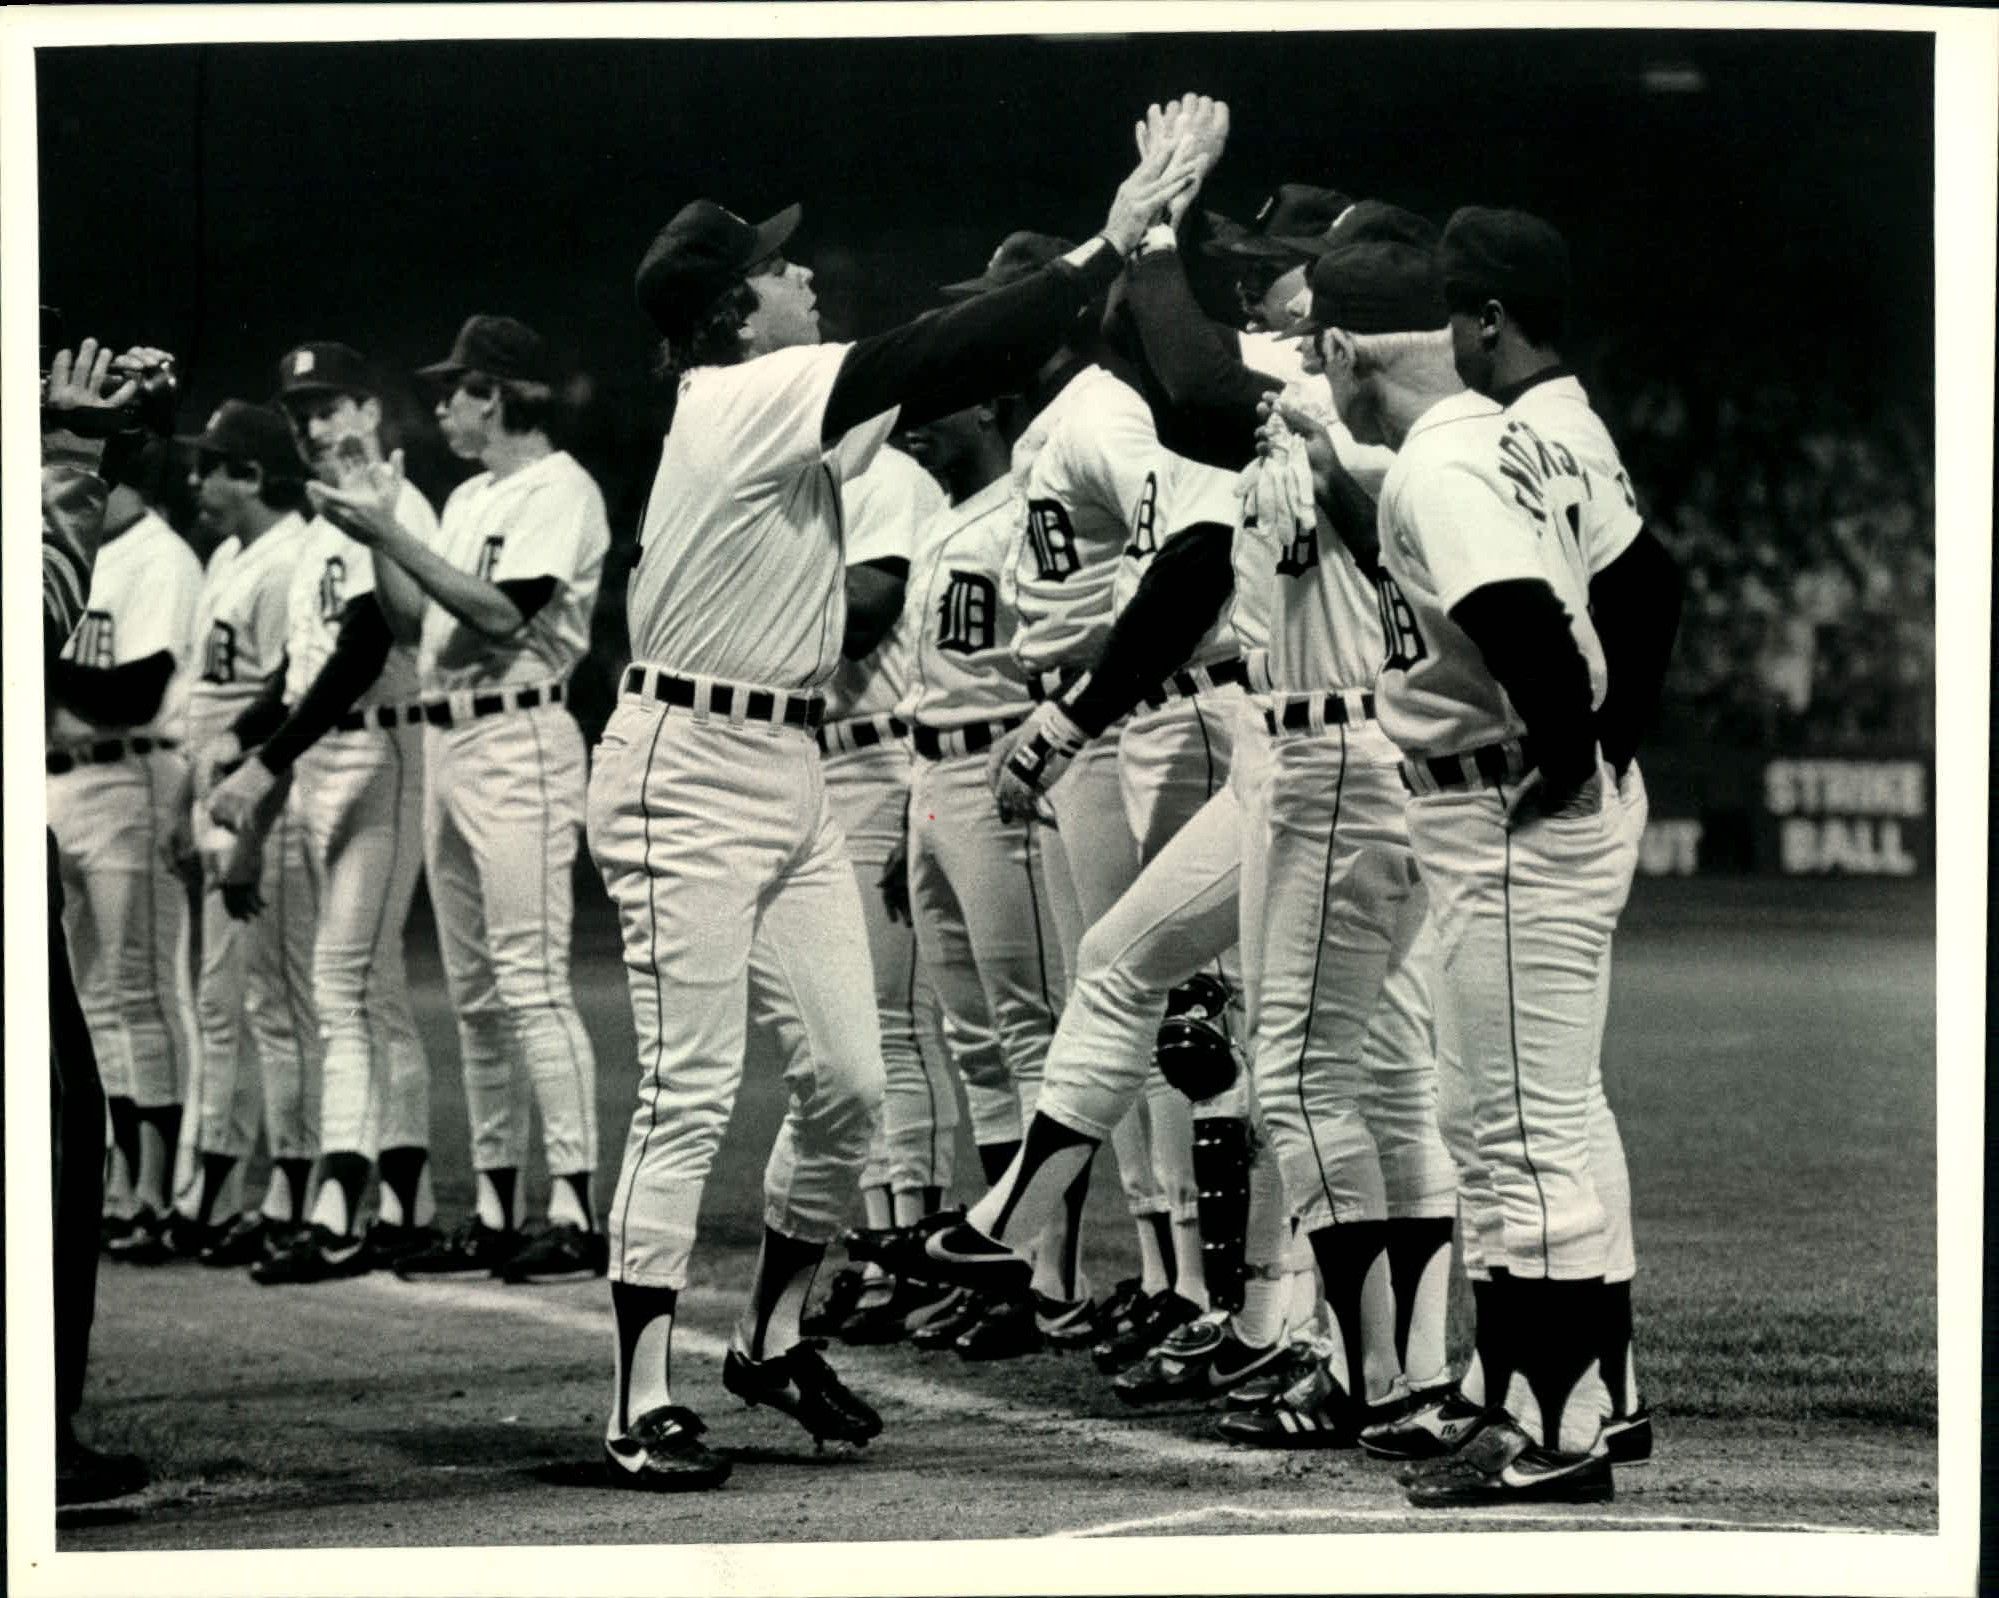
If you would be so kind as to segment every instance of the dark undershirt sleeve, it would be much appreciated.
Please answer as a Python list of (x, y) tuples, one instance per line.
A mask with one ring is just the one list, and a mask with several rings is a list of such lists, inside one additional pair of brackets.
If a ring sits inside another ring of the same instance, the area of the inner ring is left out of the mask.
[(1039, 366), (1058, 349), (1076, 314), (1115, 279), (1123, 261), (1106, 245), (1079, 268), (1057, 260), (1017, 283), (925, 315), (897, 329), (859, 341), (847, 351), (829, 394), (821, 434), (829, 448), (854, 426), (899, 405), (901, 426), (914, 426), (1025, 385)]
[(1178, 452), (1227, 469), (1239, 469), (1255, 457), (1260, 400), (1283, 387), (1278, 379), (1250, 368), (1241, 359), (1237, 333), (1208, 317), (1196, 302), (1178, 250), (1159, 250), (1132, 262), (1126, 289), (1150, 376), (1157, 385), (1155, 408), (1175, 413), (1173, 421), (1160, 420), (1162, 442), (1172, 429), (1182, 440), (1168, 444)]
[(1114, 626), (1085, 684), (1064, 707), (1079, 726), (1094, 737), (1131, 710), (1144, 694), (1184, 665), (1233, 593), (1232, 529), (1217, 523), (1200, 523), (1182, 530), (1161, 547)]
[(846, 577), (847, 613), (841, 648), (843, 658), (858, 661), (873, 653), (893, 629), (904, 608), (909, 562), (902, 557), (886, 557), (849, 567)]
[(248, 749), (264, 742), (283, 723), (285, 716), (283, 692), (288, 670), (288, 656), (281, 659), (277, 668), (265, 678), (256, 698), (232, 721), (230, 730), (243, 748)]
[(1655, 720), (1681, 614), (1685, 584), (1678, 564), (1649, 529), (1642, 529), (1625, 551), (1590, 582), (1591, 613), (1605, 652), (1609, 683), (1604, 703), (1597, 712), (1598, 737), (1606, 757), (1620, 778), (1630, 766), (1641, 740)]
[(531, 619), (552, 599), (558, 585), (557, 579), (549, 574), (530, 578), (511, 579), (494, 584), (515, 604), (524, 624)]
[(373, 593), (360, 596), (348, 604), (334, 647), (326, 663), (282, 725), (263, 743), (257, 758), (275, 774), (283, 774), (299, 756), (320, 739), (380, 675), (392, 643), (389, 625)]
[(71, 661), (58, 661), (54, 667), (53, 692), (57, 701), (83, 719), (103, 727), (136, 727), (149, 722), (158, 712), (175, 667), (174, 656), (163, 649), (142, 659), (107, 668), (82, 667)]
[(1551, 789), (1563, 790), (1581, 786), (1595, 769), (1596, 743), (1588, 665), (1570, 632), (1568, 614), (1552, 588), (1541, 579), (1514, 579), (1485, 585), (1465, 597), (1448, 614), (1480, 650), (1488, 667), (1526, 724), (1535, 762)]

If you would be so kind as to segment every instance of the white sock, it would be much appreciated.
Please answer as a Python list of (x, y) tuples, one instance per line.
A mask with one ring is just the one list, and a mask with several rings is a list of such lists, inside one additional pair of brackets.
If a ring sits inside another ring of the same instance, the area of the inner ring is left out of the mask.
[(1404, 1373), (1395, 1345), (1395, 1306), (1388, 1255), (1384, 1248), (1375, 1258), (1363, 1283), (1360, 1306), (1361, 1334), (1363, 1344), (1362, 1367), (1366, 1402), (1380, 1402), (1394, 1392)]
[(1406, 1345), (1404, 1373), (1410, 1386), (1417, 1389), (1438, 1385), (1448, 1380), (1447, 1329), (1451, 1249), (1446, 1247), (1438, 1249), (1426, 1264), (1415, 1293)]
[(1140, 1216), (1135, 1218), (1135, 1228), (1139, 1244), (1141, 1290), (1149, 1296), (1165, 1290), (1169, 1284), (1167, 1268), (1153, 1227), (1147, 1217)]
[(573, 1182), (557, 1177), (551, 1180), (548, 1216), (551, 1225), (570, 1224), (586, 1231), (592, 1230), (592, 1219), (585, 1212)]
[(480, 1222), (491, 1229), (504, 1231), (513, 1229), (513, 1218), (497, 1186), (488, 1172), (480, 1171), (477, 1175), (477, 1195), (476, 1212)]
[(313, 1224), (322, 1225), (337, 1236), (344, 1236), (349, 1232), (350, 1220), (344, 1191), (339, 1181), (329, 1178), (320, 1182), (309, 1219)]
[(1285, 1278), (1253, 1272), (1245, 1283), (1243, 1308), (1232, 1315), (1230, 1323), (1235, 1336), (1244, 1344), (1255, 1347), (1265, 1347), (1275, 1343), (1284, 1331), (1284, 1311), (1287, 1283)]
[(1174, 1291), (1206, 1311), (1209, 1304), (1197, 1216), (1174, 1214), (1172, 1221), (1172, 1237), (1175, 1260)]
[(921, 1187), (894, 1192), (891, 1196), (891, 1225), (902, 1227), (913, 1225), (925, 1216), (925, 1196)]
[[(1090, 1161), (1095, 1146), (1077, 1144), (1063, 1146), (1048, 1155), (1031, 1177), (1022, 1183), (1023, 1156), (1017, 1154), (1005, 1175), (968, 1213), (967, 1220), (974, 1228), (1006, 1246), (1025, 1252), (1053, 1218), (1061, 1214), (1065, 1194)], [(999, 1222), (1002, 1213), (1007, 1217), (1003, 1230)]]

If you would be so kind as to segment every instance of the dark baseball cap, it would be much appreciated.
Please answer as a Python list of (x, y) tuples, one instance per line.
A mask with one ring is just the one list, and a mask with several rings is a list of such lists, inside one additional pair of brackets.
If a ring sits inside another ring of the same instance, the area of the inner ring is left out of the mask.
[(1397, 205), (1374, 199), (1361, 199), (1346, 209), (1314, 240), (1300, 241), (1289, 257), (1314, 259), (1334, 248), (1365, 241), (1398, 242), (1433, 250), (1440, 239), (1439, 229), (1426, 218)]
[(544, 338), (520, 321), (506, 316), (473, 315), (463, 323), (447, 359), (417, 369), (419, 376), (439, 384), (454, 382), (469, 370), (497, 380), (544, 384), (554, 382), (553, 361)]
[(1069, 254), (1077, 246), (1068, 239), (1027, 230), (1018, 230), (1006, 236), (995, 250), (981, 276), (944, 285), (939, 291), (946, 298), (969, 298), (1023, 280), (1050, 262)]
[(377, 393), (377, 386), (362, 355), (350, 346), (336, 342), (313, 342), (300, 345), (287, 353), (279, 362), (276, 400), (282, 401), (311, 394), (329, 392), (369, 397)]
[(1283, 184), (1263, 203), (1247, 232), (1230, 241), (1216, 240), (1213, 247), (1217, 252), (1255, 257), (1300, 258), (1319, 253), (1325, 233), (1353, 203), (1349, 196), (1338, 190), (1302, 184)]
[(1327, 327), (1339, 327), (1357, 335), (1440, 330), (1449, 325), (1435, 251), (1398, 241), (1367, 240), (1338, 247), (1317, 259), (1310, 273), (1311, 309), (1299, 332), (1314, 332)]
[(233, 399), (227, 400), (212, 414), (201, 434), (181, 437), (180, 442), (203, 452), (261, 466), (273, 478), (303, 479), (307, 474), (306, 465), (298, 452), (292, 427), (275, 407)]
[(637, 306), (663, 335), (685, 330), (753, 265), (779, 252), (801, 221), (802, 208), (795, 203), (754, 225), (712, 200), (698, 199), (683, 207), (654, 237), (636, 271), (633, 290)]
[(1520, 210), (1468, 207), (1457, 210), (1446, 225), (1438, 253), (1446, 302), (1462, 309), (1493, 300), (1567, 306), (1571, 284), (1568, 246), (1559, 231), (1545, 220)]

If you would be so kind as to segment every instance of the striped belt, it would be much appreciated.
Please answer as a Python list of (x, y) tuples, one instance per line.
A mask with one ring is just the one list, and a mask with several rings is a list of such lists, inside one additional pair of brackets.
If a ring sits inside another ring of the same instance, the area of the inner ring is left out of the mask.
[(1370, 691), (1349, 689), (1320, 694), (1273, 695), (1271, 704), (1262, 712), (1266, 728), (1274, 736), (1283, 733), (1317, 732), (1332, 727), (1354, 725), (1373, 720), (1376, 714), (1375, 695)]
[(47, 775), (60, 775), (84, 765), (116, 763), (130, 756), (141, 756), (156, 751), (170, 751), (178, 748), (178, 739), (160, 737), (139, 736), (126, 739), (106, 739), (87, 744), (48, 751), (45, 762)]
[(1173, 673), (1155, 688), (1142, 696), (1144, 704), (1156, 710), (1177, 699), (1189, 698), (1232, 683), (1246, 689), (1251, 686), (1251, 673), (1245, 657), (1238, 656), (1205, 665), (1189, 666)]
[(1410, 793), (1418, 795), (1482, 789), (1522, 780), (1535, 764), (1532, 752), (1523, 739), (1510, 739), (1451, 755), (1405, 758), (1399, 766), (1404, 786)]
[(997, 720), (977, 722), (942, 730), (917, 723), (913, 729), (914, 746), (919, 756), (933, 760), (976, 753), (988, 748), (1008, 733), (1022, 725), (1026, 719), (1023, 714)]
[(1068, 666), (1029, 674), (1026, 685), (1030, 697), (1036, 704), (1059, 696), (1089, 674), (1084, 667)]
[(438, 699), (425, 701), (421, 708), (422, 720), (429, 725), (445, 729), (474, 720), (510, 712), (560, 704), (564, 697), (564, 685), (559, 682), (521, 688), (487, 691), (462, 691)]
[(680, 677), (655, 667), (635, 664), (627, 668), (622, 680), (622, 692), (652, 698), (675, 708), (692, 709), (721, 719), (763, 722), (816, 732), (824, 717), (824, 696), (814, 693), (800, 694), (709, 679)]
[(402, 725), (418, 725), (424, 721), (426, 706), (420, 702), (404, 705), (379, 705), (348, 712), (334, 723), (334, 730), (341, 732), (352, 732), (370, 729), (390, 729)]
[(900, 740), (908, 735), (909, 725), (891, 713), (825, 722), (817, 729), (816, 736), (821, 752), (856, 752)]

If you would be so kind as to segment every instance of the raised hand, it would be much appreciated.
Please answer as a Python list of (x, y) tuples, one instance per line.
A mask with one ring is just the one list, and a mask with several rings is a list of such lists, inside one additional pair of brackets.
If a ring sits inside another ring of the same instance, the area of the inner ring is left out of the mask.
[(396, 449), (386, 462), (356, 463), (348, 451), (338, 458), (342, 483), (337, 487), (315, 481), (306, 483), (306, 491), (313, 508), (358, 541), (373, 547), (396, 525), (395, 511), (404, 487), (404, 453)]
[(1167, 206), (1185, 191), (1189, 198), (1199, 179), (1199, 165), (1195, 157), (1183, 151), (1177, 139), (1154, 139), (1116, 192), (1102, 233), (1121, 254), (1129, 254), (1151, 224), (1165, 214)]
[(127, 424), (125, 407), (138, 391), (136, 381), (128, 378), (108, 394), (101, 392), (113, 369), (114, 357), (109, 347), (101, 347), (94, 338), (84, 338), (74, 353), (63, 349), (54, 356), (44, 389), (43, 407), (53, 425), (83, 438), (104, 438), (123, 431)]

